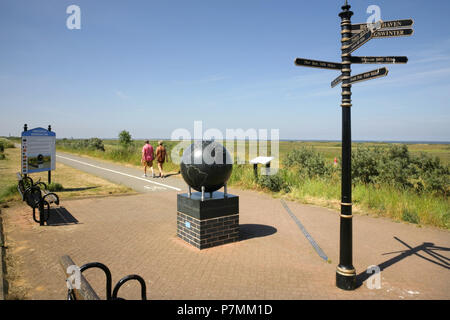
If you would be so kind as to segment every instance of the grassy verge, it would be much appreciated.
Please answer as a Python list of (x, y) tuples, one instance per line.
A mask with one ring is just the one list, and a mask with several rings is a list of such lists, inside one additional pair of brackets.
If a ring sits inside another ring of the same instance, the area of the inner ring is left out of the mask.
[[(110, 195), (115, 194), (121, 194), (134, 193), (133, 190), (125, 186), (115, 184), (108, 181), (64, 165), (57, 162), (56, 170), (52, 172), (52, 181), (55, 181), (50, 185), (50, 189), (57, 191), (61, 200), (77, 197)], [(16, 174), (20, 169), (20, 154), (19, 149), (5, 149), (6, 159), (0, 161), (0, 204), (7, 205), (8, 202), (19, 200), (21, 199), (17, 189), (17, 181)], [(34, 181), (40, 180), (47, 183), (47, 172), (30, 174)]]

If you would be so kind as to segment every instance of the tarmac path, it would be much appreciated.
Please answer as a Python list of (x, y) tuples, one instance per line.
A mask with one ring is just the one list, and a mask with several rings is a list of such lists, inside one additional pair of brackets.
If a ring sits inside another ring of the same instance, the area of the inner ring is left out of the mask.
[[(157, 192), (169, 190), (179, 192), (188, 188), (181, 178), (179, 178), (179, 175), (172, 175), (165, 178), (151, 178), (151, 172), (148, 168), (147, 177), (143, 177), (143, 169), (139, 170), (134, 168), (94, 159), (86, 157), (82, 157), (67, 153), (57, 152), (57, 161), (74, 168), (100, 177), (115, 183), (125, 185), (139, 192)], [(155, 175), (159, 175), (159, 171), (155, 169)]]

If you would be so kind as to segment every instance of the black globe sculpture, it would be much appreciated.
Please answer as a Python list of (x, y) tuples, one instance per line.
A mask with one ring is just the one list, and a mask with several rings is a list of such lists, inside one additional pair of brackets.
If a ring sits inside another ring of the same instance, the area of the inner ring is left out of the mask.
[(232, 169), (232, 160), (230, 155), (226, 149), (220, 143), (209, 140), (207, 141), (197, 141), (192, 144), (184, 151), (180, 166), (182, 177), (189, 186), (198, 191), (202, 191), (203, 186), (205, 192), (213, 192), (223, 187), (231, 175)]

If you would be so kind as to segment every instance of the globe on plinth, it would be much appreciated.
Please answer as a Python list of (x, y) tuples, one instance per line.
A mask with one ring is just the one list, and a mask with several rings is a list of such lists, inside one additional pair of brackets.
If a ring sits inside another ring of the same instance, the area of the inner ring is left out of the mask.
[(205, 189), (205, 192), (213, 192), (223, 187), (230, 177), (232, 170), (232, 160), (230, 155), (223, 145), (214, 141), (209, 140), (207, 141), (197, 141), (192, 144), (184, 151), (180, 166), (180, 170), (183, 178), (188, 185), (197, 191), (202, 191), (202, 185)]

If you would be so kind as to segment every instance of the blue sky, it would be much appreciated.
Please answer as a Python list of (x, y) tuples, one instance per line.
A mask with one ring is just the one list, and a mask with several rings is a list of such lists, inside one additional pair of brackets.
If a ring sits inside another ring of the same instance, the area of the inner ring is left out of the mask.
[[(124, 128), (137, 138), (169, 137), (174, 129), (183, 128), (193, 131), (194, 120), (202, 120), (204, 129), (212, 128), (279, 129), (281, 139), (321, 139), (340, 140), (341, 133), (340, 87), (330, 88), (330, 82), (339, 75), (337, 71), (295, 67), (294, 58), (299, 57), (340, 62), (340, 35), (338, 14), (344, 1), (230, 0), (87, 1), (71, 0), (34, 1), (1, 0), (0, 8), (0, 135), (19, 135), (25, 122), (32, 128), (51, 124), (59, 137), (116, 137)], [(450, 1), (396, 0), (350, 0), (354, 14), (352, 23), (364, 23), (369, 15), (366, 10), (369, 5), (379, 5), (382, 20), (414, 18), (414, 33), (412, 37), (372, 40), (352, 54), (363, 56), (409, 56), (407, 65), (385, 65), (390, 69), (387, 77), (353, 85), (352, 136), (354, 140), (450, 141), (450, 34), (448, 24)], [(81, 9), (81, 30), (66, 29), (66, 7), (76, 3)], [(383, 65), (352, 65), (352, 74), (371, 70)]]

